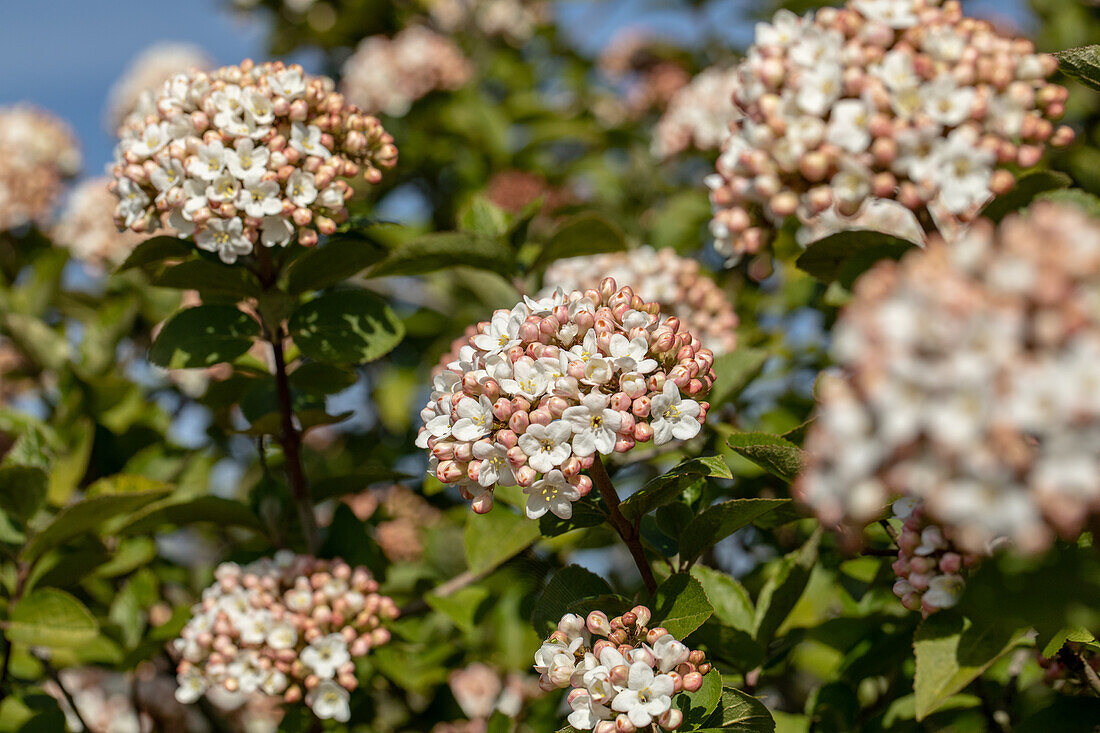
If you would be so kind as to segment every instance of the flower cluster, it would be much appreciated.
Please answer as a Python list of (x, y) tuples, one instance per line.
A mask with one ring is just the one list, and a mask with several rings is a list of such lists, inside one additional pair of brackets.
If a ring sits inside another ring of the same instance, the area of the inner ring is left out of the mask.
[(211, 68), (213, 63), (209, 56), (200, 48), (191, 44), (174, 42), (159, 42), (147, 48), (133, 58), (123, 73), (110, 89), (106, 109), (107, 124), (112, 132), (124, 125), (131, 116), (135, 116), (139, 122), (148, 116), (156, 114), (157, 93), (164, 83), (177, 75)]
[(613, 277), (617, 282), (628, 283), (643, 300), (657, 302), (665, 313), (678, 317), (686, 328), (716, 355), (732, 351), (737, 345), (736, 329), (739, 320), (728, 298), (718, 285), (704, 273), (696, 260), (680, 256), (671, 248), (655, 250), (647, 245), (633, 250), (557, 260), (546, 271), (544, 280), (568, 291), (597, 288), (604, 277)]
[(374, 537), (384, 555), (392, 562), (415, 562), (423, 556), (422, 531), (438, 522), (442, 516), (441, 512), (426, 501), (423, 497), (402, 485), (395, 484), (381, 489), (376, 489), (345, 497), (345, 501), (360, 521), (366, 521), (380, 509), (386, 518), (376, 524)]
[(395, 165), (397, 149), (377, 119), (346, 103), (329, 78), (306, 75), (299, 66), (272, 62), (257, 65), (248, 60), (208, 73), (197, 71), (172, 77), (158, 91), (153, 112), (145, 116), (132, 115), (121, 130), (109, 189), (119, 198), (115, 214), (117, 226), (145, 234), (167, 225), (184, 236), (194, 235), (196, 246), (218, 254), (227, 264), (252, 252), (258, 241), (268, 247), (285, 245), (295, 237), (305, 247), (315, 244), (319, 234), (332, 234), (348, 214), (345, 201), (352, 191), (346, 179), (360, 174), (371, 183), (381, 180), (381, 168)]
[(436, 90), (455, 90), (467, 83), (473, 74), (473, 68), (458, 46), (448, 39), (423, 26), (412, 26), (403, 30), (391, 39), (381, 35), (365, 38), (343, 65), (341, 88), (349, 101), (368, 111), (398, 117), (405, 115), (415, 101)]
[(893, 503), (894, 517), (903, 523), (897, 542), (899, 547), (898, 559), (891, 565), (898, 579), (892, 589), (907, 609), (921, 611), (926, 616), (936, 611), (955, 606), (965, 587), (963, 571), (977, 563), (977, 556), (965, 553), (953, 546), (941, 527), (929, 521), (923, 512), (920, 500), (904, 496)]
[(292, 703), (303, 699), (318, 718), (348, 721), (350, 692), (357, 686), (353, 659), (366, 655), (372, 647), (389, 642), (390, 632), (382, 626), (383, 620), (396, 618), (398, 611), (391, 598), (378, 594), (378, 584), (365, 567), (354, 568), (339, 560), (331, 561), (279, 552), (273, 560), (262, 559), (244, 567), (224, 562), (216, 571), (217, 582), (204, 591), (202, 601), (193, 608), (193, 616), (173, 645), (179, 657), (177, 699), (184, 703), (193, 702), (209, 690), (223, 689), (233, 693), (263, 694)]
[(513, 44), (519, 44), (531, 38), (547, 16), (546, 4), (540, 0), (425, 0), (432, 24), (448, 34), (463, 30), (474, 31), (487, 37), (501, 37)]
[(108, 190), (108, 181), (103, 178), (93, 178), (81, 182), (70, 193), (65, 206), (51, 233), (53, 241), (58, 245), (69, 249), (74, 258), (102, 270), (121, 264), (136, 245), (142, 241), (142, 236), (130, 231), (119, 231), (114, 222), (112, 213), (118, 201)]
[(541, 211), (549, 213), (575, 201), (576, 197), (568, 185), (554, 185), (538, 174), (515, 169), (496, 172), (490, 179), (486, 186), (484, 195), (491, 203), (513, 214), (519, 214), (538, 199), (543, 198)]
[(581, 473), (599, 455), (628, 452), (638, 442), (664, 443), (693, 438), (699, 433), (709, 405), (690, 398), (705, 396), (714, 382), (713, 355), (674, 317), (661, 317), (658, 303), (646, 303), (628, 287), (618, 288), (613, 278), (605, 278), (598, 289), (566, 293), (560, 289), (542, 299), (527, 298), (510, 310), (497, 310), (490, 321), (478, 323), (476, 332), (433, 380), (434, 391), (421, 414), (424, 423), (415, 444), (430, 451), (429, 472), (446, 484), (456, 484), (478, 514), (491, 511), (495, 486), (520, 485), (528, 496), (526, 516), (537, 519), (548, 511), (561, 518), (571, 517), (572, 505), (591, 489), (591, 479)]
[(593, 112), (608, 124), (618, 124), (625, 120), (634, 119), (650, 110), (664, 110), (679, 91), (691, 81), (691, 76), (677, 58), (677, 49), (649, 31), (628, 28), (616, 34), (602, 50), (597, 60), (598, 69), (616, 86), (618, 99), (605, 101), (606, 109), (594, 107)]
[(949, 247), (938, 240), (896, 262), (881, 262), (856, 282), (854, 299), (842, 313), (834, 330), (834, 355), (849, 374), (820, 383), (818, 412), (807, 436), (808, 464), (794, 489), (825, 523), (859, 526), (877, 517), (893, 494), (923, 499), (923, 512), (967, 552), (984, 555), (1002, 536), (1026, 553), (1041, 550), (1057, 535), (1075, 537), (1100, 505), (1100, 371), (1100, 225), (1075, 207), (1040, 201), (1025, 213), (1007, 218), (997, 230), (983, 219)]
[(701, 650), (691, 650), (662, 627), (647, 628), (652, 613), (646, 606), (638, 606), (611, 621), (603, 611), (593, 611), (585, 618), (572, 614), (563, 615), (557, 628), (535, 654), (534, 668), (540, 675), (540, 686), (547, 691), (571, 687), (567, 700), (572, 711), (568, 717), (568, 723), (579, 730), (593, 730), (597, 733), (631, 733), (655, 724), (665, 730), (676, 730), (684, 722), (681, 710), (672, 707), (672, 696), (684, 691), (695, 692), (702, 686), (703, 677), (712, 669)]
[[(199, 712), (182, 705), (172, 697), (174, 682), (169, 675), (157, 673), (150, 663), (139, 667), (132, 676), (96, 667), (71, 667), (60, 670), (58, 676), (65, 692), (51, 679), (44, 686), (44, 690), (58, 701), (70, 730), (78, 731), (122, 733), (144, 733), (155, 730), (155, 720), (175, 731), (201, 730), (203, 721)], [(87, 729), (81, 724), (81, 719), (89, 725)], [(72, 705), (66, 696), (65, 691), (71, 696)]]
[(731, 100), (738, 83), (738, 72), (736, 68), (711, 67), (701, 72), (675, 93), (657, 124), (651, 151), (659, 158), (667, 158), (693, 147), (702, 151), (717, 150), (730, 132), (730, 125), (738, 114)]
[(24, 105), (0, 108), (0, 231), (12, 230), (31, 224), (43, 224), (47, 222), (62, 191), (65, 180), (75, 175), (80, 170), (81, 158), (77, 142), (71, 130), (63, 121), (44, 111)]
[(707, 180), (715, 213), (710, 227), (719, 251), (735, 262), (743, 253), (756, 253), (765, 243), (770, 227), (795, 214), (804, 222), (832, 209), (844, 217), (856, 215), (864, 204), (877, 198), (893, 199), (920, 215), (934, 217), (941, 230), (972, 219), (991, 195), (1004, 193), (1016, 183), (1007, 166), (1033, 167), (1040, 160), (1046, 145), (1066, 145), (1074, 138), (1071, 129), (1052, 124), (1063, 113), (1067, 90), (1045, 81), (1058, 67), (1054, 57), (1036, 53), (1030, 40), (1000, 36), (991, 24), (963, 16), (958, 2), (950, 0), (938, 8), (936, 0), (851, 0), (842, 8), (825, 8), (801, 18), (788, 11), (779, 11), (771, 23), (757, 24), (755, 42), (741, 66), (733, 100), (743, 117), (733, 122), (714, 173)]
[(462, 669), (453, 671), (448, 675), (448, 684), (467, 721), (436, 724), (431, 733), (485, 733), (488, 717), (498, 711), (511, 718), (519, 716), (526, 701), (542, 696), (542, 692), (529, 677), (512, 671), (505, 675), (498, 669), (483, 663), (473, 663)]

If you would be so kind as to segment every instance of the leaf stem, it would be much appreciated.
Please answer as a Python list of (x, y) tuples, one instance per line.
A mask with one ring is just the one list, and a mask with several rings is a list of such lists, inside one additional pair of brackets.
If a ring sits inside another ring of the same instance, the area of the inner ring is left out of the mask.
[(641, 543), (637, 524), (633, 524), (625, 518), (620, 509), (620, 500), (598, 452), (595, 456), (589, 473), (609, 509), (609, 522), (623, 540), (640, 572), (643, 581), (650, 595), (655, 595), (657, 588), (657, 584)]

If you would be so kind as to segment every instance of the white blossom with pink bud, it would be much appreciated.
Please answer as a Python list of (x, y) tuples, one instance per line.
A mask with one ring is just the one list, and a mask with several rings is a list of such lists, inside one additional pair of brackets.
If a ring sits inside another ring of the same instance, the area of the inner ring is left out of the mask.
[(592, 481), (580, 472), (592, 466), (595, 456), (629, 452), (638, 442), (664, 443), (696, 437), (705, 421), (708, 404), (694, 399), (704, 397), (714, 383), (713, 355), (676, 317), (662, 317), (658, 303), (646, 303), (628, 287), (619, 288), (609, 277), (596, 290), (557, 292), (496, 312), (489, 321), (481, 322), (434, 378), (432, 395), (421, 413), (423, 424), (416, 444), (430, 452), (429, 471), (444, 483), (455, 484), (479, 514), (493, 507), (493, 489), (498, 485), (519, 485), (528, 496), (527, 516), (534, 519), (548, 512), (564, 519), (571, 516), (571, 504), (591, 491)]
[(255, 64), (248, 60), (207, 73), (197, 70), (173, 76), (158, 89), (151, 107), (133, 112), (120, 129), (109, 188), (119, 200), (115, 212), (116, 225), (145, 235), (170, 226), (182, 236), (193, 236), (197, 246), (218, 254), (228, 264), (253, 251), (257, 243), (267, 247), (284, 246), (296, 237), (303, 246), (313, 246), (320, 235), (332, 234), (349, 215), (344, 202), (353, 190), (345, 179), (360, 175), (371, 184), (380, 181), (382, 170), (396, 164), (397, 149), (377, 119), (347, 103), (329, 78), (307, 75), (299, 66), (273, 62)]
[(357, 687), (354, 660), (367, 654), (374, 647), (388, 642), (391, 634), (382, 624), (397, 617), (398, 610), (391, 598), (378, 594), (378, 584), (365, 567), (353, 568), (341, 560), (323, 560), (282, 551), (272, 559), (262, 559), (243, 567), (225, 562), (215, 571), (216, 583), (206, 590), (172, 648), (179, 658), (176, 698), (187, 704), (215, 691), (268, 696), (291, 704), (303, 699), (319, 718), (348, 721), (350, 693)]
[(793, 214), (811, 230), (819, 217), (859, 220), (866, 208), (882, 200), (899, 202), (926, 229), (946, 234), (971, 221), (990, 197), (1007, 192), (1016, 182), (1008, 167), (1031, 168), (1039, 162), (1047, 146), (1064, 146), (1073, 140), (1072, 129), (1053, 124), (1064, 112), (1067, 90), (1046, 80), (1058, 68), (1054, 57), (1037, 53), (1029, 40), (1000, 35), (990, 23), (965, 17), (957, 0), (851, 0), (842, 8), (824, 8), (801, 17), (782, 9), (771, 22), (756, 25), (756, 41), (738, 68), (733, 100), (736, 111), (714, 173), (707, 178), (714, 214), (710, 227), (718, 250), (732, 263), (763, 248), (774, 230)]

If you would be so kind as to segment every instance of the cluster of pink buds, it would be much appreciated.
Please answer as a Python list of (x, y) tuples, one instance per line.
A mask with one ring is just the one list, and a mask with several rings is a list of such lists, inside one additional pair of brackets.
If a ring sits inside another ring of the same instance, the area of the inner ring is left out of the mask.
[(572, 688), (567, 699), (572, 712), (568, 717), (568, 723), (579, 730), (593, 730), (597, 733), (631, 733), (659, 729), (675, 731), (683, 722), (683, 711), (672, 706), (672, 698), (679, 693), (698, 691), (711, 667), (702, 651), (690, 649), (662, 627), (648, 627), (652, 614), (646, 606), (638, 606), (611, 620), (603, 611), (592, 611), (585, 619), (572, 613), (563, 616), (556, 629), (535, 654), (534, 668), (540, 675), (540, 686), (546, 690)]
[(613, 278), (605, 278), (597, 289), (566, 293), (560, 289), (541, 299), (526, 298), (511, 310), (498, 310), (489, 321), (479, 323), (476, 332), (434, 379), (431, 398), (420, 414), (424, 423), (415, 444), (430, 451), (429, 472), (446, 484), (456, 484), (478, 514), (491, 511), (495, 486), (520, 485), (528, 496), (526, 516), (536, 519), (549, 511), (561, 518), (571, 517), (571, 504), (591, 490), (591, 479), (581, 473), (600, 455), (629, 452), (636, 444), (652, 441), (657, 445), (697, 436), (710, 405), (691, 398), (706, 396), (714, 382), (713, 355), (676, 317), (662, 317), (659, 304), (644, 301), (629, 287), (619, 288)]
[(1052, 55), (1038, 54), (1030, 40), (1001, 36), (990, 23), (965, 17), (957, 0), (938, 5), (937, 0), (850, 0), (843, 8), (825, 8), (803, 18), (781, 10), (770, 23), (757, 24), (755, 42), (741, 66), (733, 99), (741, 118), (733, 122), (715, 173), (707, 179), (715, 214), (710, 227), (718, 250), (732, 261), (761, 250), (777, 226), (794, 214), (805, 224), (832, 210), (842, 217), (855, 217), (866, 203), (879, 199), (897, 200), (925, 225), (946, 232), (972, 220), (989, 197), (1007, 192), (1016, 182), (1010, 167), (1030, 168), (1039, 162), (1047, 146), (1064, 146), (1073, 140), (1073, 130), (1053, 124), (1064, 112), (1067, 90), (1045, 81), (1058, 67)]
[(43, 225), (48, 222), (64, 189), (65, 181), (78, 173), (81, 163), (80, 150), (72, 130), (60, 119), (44, 111), (23, 104), (0, 108), (0, 232), (19, 228), (32, 224)]
[[(547, 268), (543, 280), (567, 291), (597, 288), (604, 277), (613, 277), (617, 282), (628, 283), (642, 299), (659, 303), (664, 313), (675, 316), (717, 356), (732, 351), (737, 345), (736, 329), (739, 320), (729, 298), (712, 278), (705, 274), (697, 260), (680, 256), (672, 247), (655, 250), (647, 245), (626, 251), (557, 260)], [(542, 295), (549, 295), (551, 291), (544, 289)]]
[(899, 548), (898, 559), (891, 565), (897, 577), (893, 590), (908, 610), (920, 610), (925, 617), (936, 611), (956, 605), (965, 587), (963, 571), (978, 562), (977, 556), (965, 553), (953, 545), (940, 526), (930, 522), (923, 512), (920, 500), (904, 497), (893, 503), (894, 517), (904, 522), (897, 539)]
[(424, 551), (422, 533), (441, 519), (442, 513), (421, 496), (405, 486), (395, 484), (381, 489), (375, 489), (344, 497), (344, 501), (352, 510), (360, 521), (365, 521), (381, 510), (383, 517), (374, 527), (374, 538), (384, 555), (392, 562), (414, 562), (420, 559)]
[(345, 179), (361, 175), (369, 182), (378, 183), (383, 169), (396, 165), (397, 149), (377, 119), (348, 104), (329, 78), (307, 75), (299, 66), (273, 62), (256, 64), (247, 59), (238, 66), (229, 66), (207, 73), (196, 70), (172, 77), (161, 86), (149, 114), (132, 114), (120, 131), (109, 187), (119, 201), (114, 212), (117, 226), (148, 234), (166, 225), (183, 236), (193, 235), (198, 248), (217, 253), (227, 264), (253, 252), (255, 245), (284, 246), (296, 237), (301, 245), (314, 246), (320, 234), (332, 234), (349, 215), (345, 204), (353, 189)]
[(186, 704), (215, 689), (244, 694), (264, 694), (292, 704), (303, 699), (318, 718), (348, 721), (350, 692), (357, 687), (354, 660), (367, 654), (371, 648), (389, 642), (390, 634), (382, 622), (398, 617), (398, 610), (391, 598), (378, 594), (378, 583), (364, 566), (353, 568), (341, 560), (324, 560), (282, 551), (273, 560), (262, 559), (244, 567), (224, 562), (216, 571), (217, 582), (203, 592), (202, 601), (193, 608), (193, 615), (172, 647), (179, 657), (177, 699)]
[(857, 528), (875, 520), (893, 496), (909, 496), (922, 501), (921, 513), (966, 552), (981, 556), (1005, 540), (1022, 553), (1043, 552), (1058, 535), (1072, 542), (1100, 511), (1100, 308), (1100, 223), (1076, 207), (1042, 200), (1020, 214), (1007, 217), (998, 228), (981, 219), (950, 246), (937, 239), (897, 261), (881, 261), (854, 284), (854, 298), (842, 312), (833, 331), (833, 355), (844, 373), (818, 382), (818, 410), (806, 437), (807, 463), (793, 490), (824, 523)]
[(380, 35), (368, 37), (359, 44), (354, 54), (345, 61), (342, 71), (341, 89), (350, 101), (365, 110), (397, 117), (405, 116), (415, 101), (436, 90), (454, 91), (468, 82), (473, 74), (473, 67), (453, 41), (423, 26), (412, 26), (403, 30), (391, 39)]

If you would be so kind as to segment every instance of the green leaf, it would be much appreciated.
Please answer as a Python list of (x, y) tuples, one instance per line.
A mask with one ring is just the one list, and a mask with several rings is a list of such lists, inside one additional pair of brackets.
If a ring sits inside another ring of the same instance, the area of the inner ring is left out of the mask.
[(879, 232), (868, 230), (847, 230), (827, 236), (808, 245), (806, 250), (797, 260), (796, 265), (804, 271), (825, 282), (839, 281), (846, 287), (850, 287), (857, 277), (876, 262), (885, 258), (898, 259), (908, 250), (915, 246), (913, 242)]
[(232, 526), (248, 528), (260, 532), (264, 532), (264, 525), (248, 506), (240, 502), (211, 495), (206, 495), (183, 501), (168, 500), (168, 503), (159, 502), (146, 507), (118, 530), (118, 534), (143, 534), (151, 532), (166, 524), (181, 526), (201, 522), (212, 522), (222, 526)]
[(707, 549), (731, 534), (753, 522), (757, 518), (789, 502), (788, 499), (747, 498), (730, 500), (709, 507), (694, 518), (684, 531), (680, 541), (680, 550), (681, 560), (692, 562)]
[(539, 523), (513, 512), (505, 506), (497, 506), (494, 510), (482, 516), (471, 512), (467, 518), (463, 539), (468, 567), (470, 571), (477, 574), (488, 572), (524, 550), (539, 537)]
[(603, 578), (577, 565), (569, 565), (557, 571), (533, 603), (531, 622), (537, 633), (544, 637), (548, 636), (573, 604), (583, 599), (612, 593), (612, 589)]
[(45, 471), (38, 467), (13, 465), (0, 468), (0, 510), (10, 515), (25, 521), (35, 514), (42, 506), (46, 497), (48, 482), (48, 477)]
[(996, 197), (985, 206), (980, 215), (998, 223), (1008, 215), (1026, 207), (1041, 194), (1066, 188), (1072, 184), (1072, 179), (1064, 173), (1058, 171), (1040, 170), (1029, 174), (1019, 179), (1013, 188), (1004, 195)]
[(619, 228), (602, 216), (592, 212), (586, 212), (570, 218), (561, 225), (542, 249), (531, 268), (537, 270), (558, 259), (626, 250), (626, 239)]
[(491, 238), (503, 237), (508, 231), (509, 225), (509, 216), (504, 210), (497, 206), (481, 195), (476, 195), (460, 211), (457, 219), (459, 228), (463, 231)]
[(324, 396), (339, 392), (354, 385), (359, 377), (354, 371), (319, 362), (310, 362), (298, 366), (288, 377), (290, 389), (309, 395)]
[(225, 362), (231, 362), (249, 350), (254, 340), (260, 336), (260, 326), (252, 317), (232, 306), (224, 305), (203, 305), (181, 311), (166, 322), (149, 351), (149, 359), (156, 365), (167, 368), (202, 368)]
[(634, 520), (663, 505), (676, 500), (683, 491), (696, 482), (709, 477), (731, 479), (732, 475), (727, 465), (718, 455), (685, 460), (666, 473), (645, 484), (642, 488), (622, 502), (620, 509), (627, 519)]
[(366, 290), (340, 290), (327, 293), (299, 307), (289, 319), (289, 334), (304, 354), (318, 361), (349, 364), (370, 362), (388, 354), (405, 336), (405, 327), (383, 298)]
[(940, 707), (947, 699), (964, 688), (1014, 646), (1024, 632), (1009, 625), (993, 623), (980, 629), (953, 609), (934, 613), (922, 622), (915, 633), (913, 646), (916, 658), (916, 672), (914, 682), (916, 701), (916, 719), (920, 721)]
[(711, 207), (706, 191), (699, 188), (681, 191), (672, 195), (653, 210), (650, 221), (648, 242), (656, 249), (672, 247), (683, 253), (697, 251), (702, 244), (705, 228), (711, 217)]
[(782, 559), (777, 570), (766, 582), (759, 595), (757, 601), (754, 636), (759, 643), (767, 645), (795, 606), (805, 588), (817, 559), (822, 532), (818, 528), (802, 547), (789, 554)]
[(467, 633), (472, 632), (476, 627), (478, 619), (484, 612), (491, 594), (490, 590), (483, 586), (474, 585), (459, 589), (447, 595), (439, 595), (433, 592), (428, 593), (424, 597), (425, 602), (434, 610), (450, 618), (458, 628)]
[(727, 445), (737, 453), (763, 468), (772, 474), (788, 482), (793, 481), (800, 471), (802, 464), (802, 451), (795, 445), (783, 437), (759, 432), (734, 433), (727, 438)]
[(163, 235), (152, 237), (137, 245), (118, 269), (119, 272), (138, 267), (153, 264), (172, 259), (183, 259), (194, 253), (195, 249), (189, 241), (175, 236)]
[(752, 634), (755, 630), (755, 608), (747, 591), (737, 580), (717, 570), (701, 565), (697, 565), (691, 568), (691, 575), (700, 582), (713, 608), (715, 619), (722, 624)]
[(391, 251), (387, 257), (369, 272), (370, 277), (419, 275), (460, 265), (493, 271), (507, 277), (515, 273), (514, 251), (500, 240), (462, 232), (438, 232), (422, 236), (401, 244)]
[(287, 273), (287, 293), (298, 294), (333, 286), (357, 274), (368, 267), (382, 260), (387, 254), (387, 249), (363, 235), (335, 235), (323, 244), (309, 249), (292, 264)]
[(671, 576), (657, 588), (654, 600), (653, 626), (658, 625), (665, 628), (675, 637), (682, 640), (712, 616), (713, 609), (705, 591), (697, 579), (687, 573), (678, 573)]
[(1058, 60), (1060, 70), (1067, 75), (1079, 81), (1090, 88), (1100, 90), (1100, 45), (1093, 44), (1085, 46), (1063, 50), (1054, 54)]
[(674, 706), (682, 711), (684, 716), (683, 725), (683, 730), (693, 730), (704, 724), (716, 709), (722, 698), (722, 682), (721, 675), (715, 668), (703, 677), (703, 685), (695, 692), (683, 692), (675, 696), (673, 702)]
[(164, 498), (171, 490), (167, 488), (130, 493), (104, 494), (90, 497), (69, 506), (62, 510), (45, 529), (31, 539), (23, 549), (20, 554), (27, 560), (35, 559), (47, 551), (85, 532), (96, 530), (109, 519), (135, 511), (154, 501)]
[(758, 699), (742, 691), (727, 687), (722, 690), (720, 716), (715, 716), (716, 730), (727, 731), (735, 731), (739, 733), (773, 733), (776, 728), (775, 722), (768, 708)]
[(194, 290), (205, 296), (230, 296), (238, 299), (259, 296), (262, 289), (255, 277), (245, 268), (238, 266), (231, 266), (202, 259), (191, 259), (170, 267), (153, 280), (153, 286), (186, 290)]
[(737, 396), (746, 385), (761, 372), (770, 354), (765, 350), (748, 347), (740, 347), (716, 357), (713, 367), (716, 375), (715, 386), (707, 396), (708, 401), (712, 407), (723, 404)]
[(82, 645), (94, 639), (98, 632), (98, 624), (88, 609), (69, 593), (53, 588), (42, 588), (33, 591), (17, 603), (12, 611), (5, 633), (10, 641), (34, 646), (57, 647), (69, 647)]
[(1082, 627), (1068, 627), (1060, 630), (1051, 637), (1049, 641), (1044, 641), (1042, 634), (1036, 639), (1038, 648), (1044, 657), (1053, 658), (1066, 642), (1094, 644), (1098, 643), (1095, 637), (1090, 631)]

